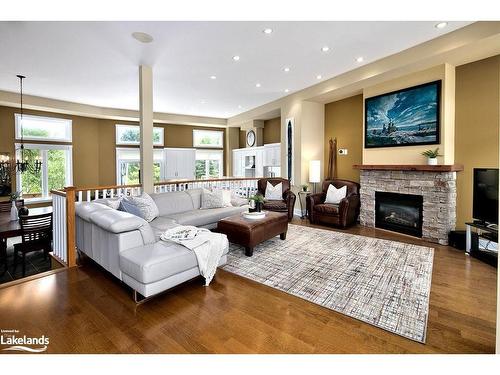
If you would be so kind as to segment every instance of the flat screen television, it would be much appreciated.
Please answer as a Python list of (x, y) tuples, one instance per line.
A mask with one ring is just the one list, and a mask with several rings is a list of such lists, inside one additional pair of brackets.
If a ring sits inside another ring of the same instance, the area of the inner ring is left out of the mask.
[(499, 198), (499, 169), (474, 168), (473, 189), (473, 218), (487, 223), (498, 224), (499, 204), (498, 200)]

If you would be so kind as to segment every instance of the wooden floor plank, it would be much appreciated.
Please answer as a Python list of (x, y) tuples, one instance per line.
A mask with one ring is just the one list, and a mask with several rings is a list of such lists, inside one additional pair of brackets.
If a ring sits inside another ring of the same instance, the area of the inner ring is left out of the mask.
[[(434, 247), (435, 251), (427, 337), (426, 344), (417, 343), (283, 292), (221, 270), (207, 289), (199, 279), (192, 280), (138, 307), (132, 300), (130, 290), (91, 261), (86, 261), (83, 266), (0, 290), (0, 328), (5, 329), (17, 329), (23, 334), (36, 336), (44, 334), (50, 338), (49, 353), (493, 353), (495, 346), (496, 292), (496, 269), (449, 247), (426, 243), (421, 240), (384, 231), (356, 226), (344, 232)], [(294, 224), (309, 225), (306, 221), (294, 219)]]

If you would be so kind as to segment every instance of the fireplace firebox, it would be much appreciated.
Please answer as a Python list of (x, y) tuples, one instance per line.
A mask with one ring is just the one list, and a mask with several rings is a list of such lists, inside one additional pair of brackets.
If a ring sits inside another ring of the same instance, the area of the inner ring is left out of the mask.
[(376, 227), (414, 236), (422, 238), (423, 204), (423, 196), (418, 195), (384, 192), (375, 191), (375, 225)]

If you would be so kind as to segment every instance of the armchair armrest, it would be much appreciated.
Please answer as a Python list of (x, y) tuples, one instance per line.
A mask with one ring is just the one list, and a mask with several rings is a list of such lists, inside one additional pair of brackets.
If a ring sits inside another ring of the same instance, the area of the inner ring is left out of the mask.
[(296, 195), (290, 190), (286, 190), (283, 194), (283, 199), (285, 202), (287, 206), (288, 212), (288, 217), (289, 221), (292, 220), (294, 212), (294, 207), (296, 200)]
[(360, 199), (358, 194), (351, 194), (340, 201), (339, 208), (339, 212), (340, 222), (343, 227), (350, 225), (355, 223), (359, 214)]
[(315, 218), (314, 217), (314, 205), (323, 203), (326, 198), (326, 194), (322, 192), (323, 193), (320, 193), (310, 194), (306, 196), (306, 207), (309, 218), (311, 223), (314, 223)]

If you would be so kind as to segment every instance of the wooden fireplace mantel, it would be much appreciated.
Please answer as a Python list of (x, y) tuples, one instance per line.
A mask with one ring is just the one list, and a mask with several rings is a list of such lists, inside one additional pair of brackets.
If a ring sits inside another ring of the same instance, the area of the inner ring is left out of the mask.
[(363, 170), (378, 170), (401, 171), (417, 171), (440, 172), (456, 172), (463, 171), (464, 168), (463, 165), (458, 164), (448, 165), (438, 165), (434, 166), (430, 165), (377, 165), (359, 164), (355, 164), (352, 168)]

